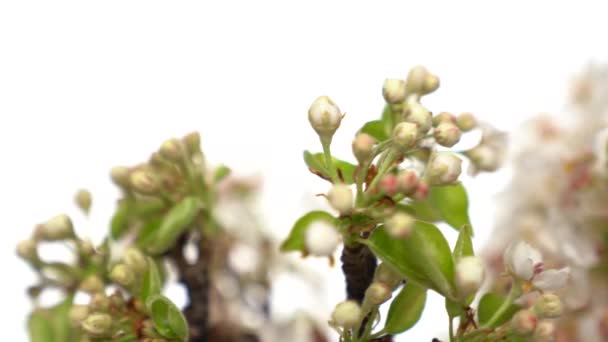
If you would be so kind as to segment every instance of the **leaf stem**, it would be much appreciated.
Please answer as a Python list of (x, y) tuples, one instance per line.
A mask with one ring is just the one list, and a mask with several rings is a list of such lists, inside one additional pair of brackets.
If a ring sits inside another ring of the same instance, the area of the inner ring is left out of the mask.
[(513, 302), (519, 293), (518, 288), (517, 282), (513, 283), (509, 293), (501, 305), (494, 313), (490, 319), (483, 325), (482, 324), (481, 328), (489, 328), (493, 326), (501, 317)]

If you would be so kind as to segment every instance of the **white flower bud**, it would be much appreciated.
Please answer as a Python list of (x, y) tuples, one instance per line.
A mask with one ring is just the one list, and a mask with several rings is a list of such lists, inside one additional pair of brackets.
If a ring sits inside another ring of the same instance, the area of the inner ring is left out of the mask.
[(362, 317), (362, 312), (361, 308), (357, 302), (352, 300), (348, 300), (337, 304), (333, 311), (331, 316), (331, 320), (337, 325), (346, 329), (350, 329), (356, 327), (359, 323)]
[(405, 111), (405, 121), (413, 123), (417, 125), (418, 129), (418, 136), (423, 136), (429, 131), (432, 126), (432, 114), (425, 108), (417, 102), (410, 102)]
[(401, 122), (394, 128), (393, 135), (393, 142), (400, 148), (405, 150), (410, 148), (414, 145), (417, 140), (419, 127), (415, 123), (405, 122)]
[(50, 219), (46, 222), (39, 225), (36, 230), (36, 236), (43, 240), (49, 241), (53, 241), (62, 240), (73, 236), (73, 227), (71, 219), (65, 214), (60, 214)]
[(90, 301), (89, 306), (91, 310), (100, 311), (104, 311), (108, 309), (110, 304), (110, 301), (108, 297), (102, 292), (97, 292), (99, 293), (94, 293), (91, 297)]
[(37, 242), (33, 239), (29, 239), (18, 242), (16, 250), (18, 256), (27, 261), (34, 261), (38, 259), (37, 246)]
[(112, 323), (112, 318), (109, 314), (101, 313), (93, 313), (86, 318), (82, 323), (82, 327), (84, 331), (91, 335), (96, 336), (102, 336), (107, 334), (111, 331)]
[(396, 104), (401, 103), (405, 100), (407, 92), (405, 80), (395, 79), (386, 79), (383, 86), (383, 96), (387, 103), (392, 104)]
[(131, 173), (129, 180), (131, 185), (136, 192), (146, 195), (156, 194), (159, 189), (159, 185), (153, 174), (146, 170), (141, 169), (135, 171)]
[(400, 284), (403, 278), (394, 268), (389, 265), (385, 263), (381, 263), (376, 269), (374, 275), (374, 282), (385, 284), (389, 289), (393, 290)]
[(397, 212), (390, 217), (385, 221), (385, 228), (388, 234), (395, 238), (405, 238), (411, 235), (416, 221), (414, 217), (405, 213), (401, 212)]
[(539, 322), (538, 323), (534, 333), (535, 342), (553, 342), (555, 338), (555, 322), (544, 320)]
[(440, 84), (440, 82), (439, 78), (435, 75), (428, 75), (424, 82), (423, 90), (422, 94), (427, 94), (431, 93), (435, 91), (439, 88)]
[(124, 264), (119, 264), (114, 266), (110, 274), (110, 278), (116, 283), (122, 286), (127, 287), (131, 286), (135, 282), (135, 278), (134, 273), (132, 268)]
[(90, 240), (82, 240), (78, 241), (78, 248), (83, 255), (86, 256), (91, 256), (95, 253), (95, 249), (94, 246)]
[(366, 290), (364, 300), (363, 306), (371, 305), (372, 306), (379, 305), (389, 300), (392, 296), (392, 289), (387, 286), (387, 284), (376, 282), (372, 282)]
[(466, 297), (476, 292), (480, 287), (484, 279), (485, 271), (483, 263), (479, 257), (471, 256), (467, 256), (460, 259), (456, 265), (455, 274), (455, 282), (459, 293), (462, 297)]
[(427, 69), (423, 66), (418, 65), (420, 66), (416, 66), (409, 71), (406, 82), (406, 86), (408, 91), (412, 93), (422, 93), (425, 89), (425, 82), (427, 78), (430, 74)]
[(201, 143), (200, 133), (198, 132), (192, 132), (182, 137), (182, 142), (185, 146), (188, 152), (191, 156), (197, 153), (198, 153), (202, 152), (200, 147)]
[(436, 141), (439, 144), (446, 147), (451, 147), (459, 141), (461, 137), (461, 132), (459, 128), (452, 122), (445, 121), (441, 123), (434, 129), (433, 134)]
[(376, 144), (376, 140), (371, 136), (364, 133), (359, 133), (353, 141), (352, 146), (353, 155), (354, 155), (360, 164), (364, 164), (372, 155), (373, 150), (373, 146)]
[(471, 113), (465, 112), (467, 113), (462, 113), (457, 116), (456, 120), (456, 124), (461, 131), (466, 132), (470, 131), (471, 130), (477, 126), (477, 121), (473, 114)]
[(455, 123), (456, 119), (452, 113), (446, 112), (442, 112), (438, 114), (434, 116), (433, 115), (432, 122), (433, 126), (435, 127), (444, 122), (448, 122)]
[(327, 198), (331, 206), (335, 209), (341, 214), (346, 214), (352, 211), (354, 204), (354, 198), (352, 190), (348, 185), (342, 184), (335, 184), (330, 190), (327, 195)]
[(461, 173), (461, 159), (451, 153), (443, 152), (439, 152), (432, 156), (427, 170), (431, 183), (435, 185), (444, 185), (451, 184), (457, 181), (458, 178)]
[(110, 173), (112, 181), (118, 186), (123, 188), (129, 186), (129, 176), (130, 172), (129, 168), (122, 166), (116, 166), (111, 169)]
[(73, 327), (75, 327), (80, 326), (80, 325), (88, 316), (90, 311), (88, 306), (84, 305), (73, 305), (70, 309), (68, 316), (70, 322)]
[(561, 299), (556, 295), (552, 293), (544, 293), (537, 299), (534, 305), (534, 311), (542, 318), (556, 318), (560, 316), (563, 312), (563, 307)]
[(84, 212), (88, 214), (90, 210), (92, 203), (92, 196), (90, 192), (85, 189), (81, 189), (77, 191), (77, 192), (74, 199), (78, 207)]
[(336, 228), (329, 223), (324, 221), (318, 221), (311, 224), (308, 228), (305, 235), (305, 246), (308, 253), (317, 256), (332, 256), (341, 241), (341, 237)]
[(147, 270), (148, 264), (146, 258), (142, 252), (138, 249), (134, 247), (130, 247), (124, 252), (123, 262), (135, 272), (139, 274), (143, 273)]
[(162, 157), (168, 160), (173, 161), (178, 161), (182, 158), (182, 154), (181, 143), (178, 139), (173, 138), (165, 141), (161, 146), (159, 152)]
[(501, 160), (498, 152), (493, 150), (490, 146), (480, 145), (466, 152), (465, 155), (469, 158), (476, 168), (483, 171), (487, 171), (491, 172), (497, 170), (500, 165)]
[(336, 104), (327, 96), (320, 96), (311, 104), (308, 114), (309, 122), (313, 128), (322, 139), (331, 139), (331, 138), (340, 125), (342, 117), (340, 110)]
[(415, 191), (420, 181), (418, 173), (414, 170), (404, 170), (399, 173), (396, 178), (397, 183), (398, 191), (403, 194), (408, 195)]
[(524, 335), (528, 335), (535, 331), (537, 323), (537, 317), (532, 311), (528, 310), (519, 310), (512, 318), (510, 324), (513, 330), (519, 334)]
[(79, 289), (85, 292), (90, 293), (95, 293), (100, 292), (104, 290), (105, 286), (101, 278), (95, 275), (91, 275), (87, 277), (80, 283)]

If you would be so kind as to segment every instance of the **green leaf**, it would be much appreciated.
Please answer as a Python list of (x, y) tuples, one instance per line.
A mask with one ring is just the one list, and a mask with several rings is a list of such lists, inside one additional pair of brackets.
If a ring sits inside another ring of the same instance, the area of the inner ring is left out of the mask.
[(231, 174), (231, 169), (224, 165), (222, 165), (215, 169), (213, 176), (214, 183), (218, 183), (226, 177)]
[(425, 287), (430, 288), (447, 297), (454, 298), (454, 288), (453, 284), (454, 270), (454, 265), (449, 245), (438, 228), (431, 224), (417, 221), (410, 237), (403, 239), (397, 239), (390, 237), (382, 227), (376, 228), (366, 243), (379, 258), (391, 265), (400, 272), (409, 280)]
[[(308, 151), (304, 151), (304, 159), (306, 164), (309, 168), (318, 172), (322, 174), (324, 179), (330, 179), (328, 169), (325, 163), (325, 157), (323, 153), (312, 153)], [(343, 177), (344, 184), (354, 184), (354, 173), (356, 166), (348, 162), (332, 157), (332, 164), (335, 169), (339, 170)]]
[(411, 202), (406, 205), (414, 211), (414, 215), (417, 219), (430, 222), (438, 222), (442, 220), (442, 216), (441, 214), (430, 200), (429, 197), (421, 200)]
[[(503, 303), (506, 299), (504, 297), (493, 293), (486, 293), (481, 299), (478, 306), (478, 312), (477, 310), (479, 324), (482, 325), (486, 324)], [(517, 311), (521, 310), (521, 306), (515, 304), (511, 304), (508, 308), (490, 328), (499, 326), (510, 320)]]
[(69, 296), (62, 302), (51, 309), (52, 324), (55, 338), (54, 341), (67, 341), (71, 340), (70, 336), (71, 330), (69, 319), (69, 312), (72, 306), (73, 302), (73, 297)]
[(65, 341), (71, 340), (71, 334), (72, 330), (69, 321), (68, 315), (72, 305), (73, 296), (69, 296), (54, 307), (47, 309), (38, 309), (32, 312), (28, 320), (28, 328), (30, 336), (30, 340), (33, 342), (42, 342)]
[(136, 243), (138, 247), (145, 250), (150, 243), (154, 243), (155, 235), (160, 227), (161, 226), (163, 217), (151, 217), (145, 222), (143, 224), (139, 229), (137, 236)]
[(154, 295), (161, 293), (162, 285), (162, 280), (154, 259), (148, 257), (147, 259), (148, 269), (144, 275), (143, 280), (141, 287), (140, 298), (144, 304), (149, 298)]
[(327, 176), (328, 172), (325, 166), (325, 163), (323, 159), (324, 158), (323, 153), (318, 153), (314, 154), (308, 151), (304, 151), (304, 160), (308, 168), (319, 172)]
[(468, 199), (466, 191), (462, 184), (458, 182), (458, 184), (430, 187), (429, 196), (431, 202), (441, 215), (442, 219), (456, 230), (460, 230), (465, 224), (471, 226), (471, 225), (468, 213)]
[(384, 330), (390, 334), (396, 334), (406, 331), (415, 325), (420, 318), (425, 305), (426, 297), (426, 289), (414, 283), (408, 282), (402, 289), (392, 302), (390, 306)]
[(30, 314), (28, 321), (28, 327), (30, 339), (31, 342), (53, 342), (54, 338), (52, 325), (50, 319), (50, 314), (44, 310), (40, 309), (37, 309)]
[(363, 126), (359, 131), (359, 133), (365, 133), (375, 138), (378, 142), (382, 142), (388, 139), (389, 137), (386, 131), (385, 124), (382, 120), (375, 120), (374, 121), (370, 121), (363, 125)]
[(148, 252), (155, 254), (159, 254), (164, 252), (171, 247), (182, 233), (187, 230), (201, 209), (202, 204), (199, 198), (195, 196), (190, 196), (184, 198), (172, 208), (170, 210), (164, 218), (154, 237), (153, 242), (148, 247)]
[(460, 315), (464, 314), (464, 309), (463, 304), (460, 303), (456, 301), (451, 300), (447, 298), (445, 300), (445, 304), (446, 310), (450, 319), (452, 319), (455, 317), (462, 316)]
[(170, 339), (177, 338), (181, 341), (188, 341), (188, 325), (182, 313), (168, 298), (160, 294), (156, 294), (147, 299), (146, 304), (156, 330), (165, 337)]
[(119, 202), (115, 212), (111, 220), (110, 227), (110, 234), (113, 239), (118, 239), (128, 230), (129, 226), (130, 207), (130, 202), (124, 200)]
[(311, 211), (298, 219), (292, 228), (290, 233), (286, 240), (280, 245), (280, 250), (284, 252), (293, 251), (305, 251), (305, 235), (308, 228), (311, 224), (320, 220), (324, 220), (331, 224), (335, 224), (336, 220), (331, 214), (323, 211)]
[(468, 225), (464, 225), (460, 230), (459, 235), (454, 248), (453, 255), (455, 261), (457, 261), (461, 258), (467, 256), (473, 256), (474, 252), (472, 240), (472, 236), (471, 227)]

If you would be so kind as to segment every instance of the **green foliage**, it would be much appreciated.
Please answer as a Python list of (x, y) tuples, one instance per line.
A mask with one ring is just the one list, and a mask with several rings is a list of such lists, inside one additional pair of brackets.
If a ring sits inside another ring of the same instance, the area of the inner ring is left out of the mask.
[(154, 295), (161, 293), (162, 287), (162, 279), (159, 271), (154, 260), (148, 256), (147, 260), (148, 268), (144, 275), (143, 280), (141, 286), (140, 298), (144, 304), (149, 298)]
[(194, 196), (190, 196), (183, 199), (172, 208), (170, 210), (163, 219), (161, 224), (155, 233), (153, 239), (147, 247), (148, 252), (155, 254), (159, 254), (163, 253), (172, 246), (180, 235), (190, 227), (201, 208), (202, 204), (199, 198)]
[(363, 126), (359, 131), (359, 133), (365, 133), (375, 138), (378, 142), (382, 142), (388, 139), (389, 137), (385, 128), (385, 123), (380, 120), (373, 120), (375, 121), (370, 121), (363, 125)]
[[(308, 168), (320, 174), (324, 179), (330, 179), (330, 173), (328, 168), (325, 164), (325, 158), (323, 153), (312, 153), (308, 151), (304, 151), (304, 160)], [(340, 159), (332, 158), (332, 162), (333, 166), (336, 170), (339, 170), (343, 177), (344, 184), (354, 184), (354, 173), (356, 166)]]
[(178, 308), (166, 297), (160, 294), (150, 296), (146, 301), (146, 306), (154, 323), (155, 329), (163, 336), (167, 338), (176, 338), (182, 341), (188, 341), (188, 325), (186, 319)]
[(228, 167), (224, 165), (220, 165), (214, 172), (213, 177), (214, 182), (218, 183), (226, 177), (231, 174), (231, 169)]
[(69, 323), (68, 314), (72, 304), (72, 296), (69, 296), (56, 306), (48, 309), (38, 309), (32, 312), (28, 320), (28, 327), (31, 341), (36, 342), (71, 341), (71, 331)]
[(313, 211), (304, 215), (298, 219), (292, 228), (286, 240), (280, 245), (280, 250), (284, 252), (291, 251), (300, 251), (305, 252), (305, 237), (308, 227), (315, 222), (323, 220), (335, 225), (336, 219), (330, 214), (323, 211)]
[[(494, 314), (501, 306), (504, 302), (505, 298), (499, 295), (492, 293), (486, 293), (481, 299), (478, 306), (478, 312), (477, 310), (479, 324), (484, 325), (491, 319)], [(518, 311), (521, 310), (521, 306), (515, 304), (511, 304), (503, 313), (490, 327), (496, 327), (501, 325), (505, 323), (510, 320), (513, 315)]]
[(430, 187), (429, 198), (433, 206), (440, 214), (442, 219), (456, 230), (460, 230), (465, 225), (471, 225), (468, 213), (468, 197), (465, 188), (460, 182), (456, 184)]
[(390, 334), (397, 334), (407, 331), (417, 323), (421, 316), (426, 302), (426, 289), (423, 287), (414, 283), (407, 283), (401, 290), (392, 302), (390, 306), (385, 326), (384, 331)]

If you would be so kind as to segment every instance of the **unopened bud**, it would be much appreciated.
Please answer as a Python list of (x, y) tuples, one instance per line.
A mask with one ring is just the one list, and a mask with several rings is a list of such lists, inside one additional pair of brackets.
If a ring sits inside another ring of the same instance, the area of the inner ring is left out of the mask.
[(461, 258), (456, 265), (455, 274), (455, 282), (460, 296), (466, 297), (476, 292), (480, 287), (484, 279), (485, 272), (483, 262), (479, 257), (471, 256), (467, 256)]
[(427, 183), (423, 182), (419, 182), (413, 195), (412, 196), (413, 199), (418, 200), (422, 200), (426, 198), (428, 196), (429, 192), (429, 186)]
[(200, 153), (201, 151), (201, 140), (199, 132), (191, 132), (183, 137), (182, 140), (186, 148), (190, 155), (194, 155), (196, 153)]
[(111, 270), (110, 277), (113, 281), (122, 286), (127, 287), (131, 286), (134, 283), (135, 279), (132, 268), (124, 264), (118, 264)]
[(532, 311), (528, 310), (519, 310), (512, 318), (510, 324), (514, 331), (521, 335), (528, 335), (535, 331), (537, 323), (537, 317)]
[(130, 247), (124, 252), (123, 262), (135, 272), (139, 274), (143, 273), (147, 270), (148, 264), (146, 258), (142, 252), (138, 249), (134, 247)]
[(433, 115), (432, 122), (434, 127), (438, 126), (440, 123), (447, 122), (455, 123), (456, 118), (455, 117), (452, 113), (446, 112), (442, 112), (438, 114), (434, 116)]
[(430, 75), (425, 79), (422, 94), (429, 94), (435, 91), (439, 88), (440, 84), (440, 82), (439, 78), (435, 75)]
[(487, 171), (491, 172), (497, 170), (500, 165), (500, 158), (494, 150), (488, 146), (484, 145), (480, 145), (464, 153), (471, 161), (476, 168), (483, 171)]
[(308, 118), (311, 125), (320, 137), (325, 140), (330, 140), (335, 132), (340, 126), (342, 115), (337, 105), (327, 96), (319, 96), (311, 105), (308, 112)]
[(398, 191), (398, 187), (397, 178), (398, 177), (393, 174), (387, 174), (382, 177), (378, 185), (379, 191), (383, 194), (385, 194), (389, 196), (394, 196)]
[(425, 82), (427, 78), (430, 74), (427, 69), (423, 66), (416, 66), (410, 70), (407, 77), (406, 84), (407, 90), (412, 93), (416, 93), (421, 94), (425, 89)]
[(159, 188), (159, 185), (153, 174), (149, 171), (143, 170), (137, 170), (130, 174), (130, 183), (134, 190), (139, 193), (146, 195), (156, 194)]
[(359, 323), (362, 317), (362, 312), (361, 308), (357, 302), (353, 300), (349, 300), (337, 304), (332, 313), (331, 318), (332, 322), (341, 327), (346, 329), (350, 329), (356, 327)]
[(366, 305), (373, 305), (371, 306), (379, 305), (389, 300), (392, 296), (392, 291), (386, 284), (377, 282), (372, 282), (365, 292), (364, 303), (364, 308)]
[(411, 235), (416, 221), (414, 217), (405, 213), (401, 212), (397, 212), (388, 218), (385, 222), (385, 229), (389, 235), (395, 238), (405, 238)]
[(95, 293), (100, 292), (104, 290), (105, 286), (101, 278), (95, 275), (91, 275), (87, 277), (80, 283), (79, 289), (85, 292), (91, 293)]
[(86, 318), (82, 323), (82, 328), (89, 334), (95, 336), (103, 336), (107, 334), (111, 331), (112, 325), (112, 318), (109, 314), (101, 313), (93, 313)]
[(373, 137), (365, 133), (360, 133), (354, 138), (352, 145), (352, 150), (354, 155), (360, 164), (364, 164), (372, 155), (374, 145), (376, 141)]
[(433, 134), (436, 142), (441, 145), (447, 147), (451, 147), (459, 141), (461, 137), (461, 132), (459, 128), (453, 123), (445, 121), (441, 123), (434, 129)]
[(172, 161), (179, 161), (182, 156), (182, 150), (180, 140), (173, 138), (165, 141), (161, 146), (159, 151), (161, 156), (166, 159)]
[(423, 136), (429, 131), (432, 126), (432, 114), (425, 108), (417, 102), (411, 102), (406, 108), (404, 113), (405, 115), (405, 121), (416, 124), (418, 129), (418, 136)]
[(386, 79), (383, 86), (383, 96), (387, 103), (392, 104), (396, 104), (401, 103), (405, 100), (407, 92), (405, 80), (395, 79)]
[(109, 308), (110, 302), (108, 297), (102, 292), (97, 292), (99, 293), (94, 293), (91, 297), (89, 305), (90, 309), (96, 311), (105, 311)]
[(68, 316), (70, 323), (73, 327), (78, 327), (88, 316), (90, 311), (88, 306), (84, 305), (73, 305), (70, 309)]
[(36, 236), (43, 240), (50, 241), (54, 241), (66, 239), (73, 236), (73, 227), (71, 219), (65, 214), (61, 214), (54, 217), (50, 219), (46, 222), (39, 225), (36, 230)]
[(33, 239), (29, 239), (18, 242), (16, 250), (18, 256), (27, 261), (33, 261), (38, 260), (37, 245), (36, 241)]
[(305, 246), (308, 253), (317, 256), (332, 256), (341, 241), (341, 237), (336, 228), (328, 222), (322, 221), (318, 221), (311, 224), (308, 228), (305, 235)]
[(555, 334), (556, 328), (554, 322), (546, 320), (545, 320), (538, 322), (538, 323), (534, 333), (535, 342), (553, 342), (555, 338)]
[(120, 187), (121, 187), (125, 188), (129, 186), (129, 178), (130, 172), (129, 168), (122, 166), (116, 166), (111, 169), (110, 174), (111, 178), (114, 183)]
[(396, 179), (397, 183), (398, 191), (403, 194), (408, 195), (415, 191), (419, 183), (419, 178), (418, 173), (414, 170), (403, 170), (398, 174)]
[(385, 263), (381, 263), (376, 269), (374, 275), (374, 282), (385, 284), (389, 289), (393, 290), (400, 284), (403, 278), (393, 267)]
[(85, 189), (81, 189), (77, 191), (77, 192), (74, 199), (77, 206), (87, 214), (89, 213), (92, 203), (92, 197), (91, 193), (87, 190)]
[(443, 152), (439, 152), (432, 156), (428, 168), (428, 175), (432, 184), (437, 185), (444, 185), (451, 184), (457, 181), (458, 178), (461, 173), (461, 159), (451, 153)]
[(125, 301), (120, 291), (117, 291), (112, 294), (108, 297), (111, 307), (120, 309), (124, 307), (125, 303)]
[(348, 185), (342, 184), (341, 183), (333, 185), (333, 186), (328, 193), (327, 197), (329, 202), (331, 206), (335, 209), (341, 214), (346, 214), (352, 211), (354, 204), (354, 198), (352, 190)]
[(417, 141), (419, 128), (415, 123), (407, 122), (401, 122), (394, 128), (393, 135), (393, 142), (400, 148), (404, 150), (411, 148), (415, 143)]
[(552, 293), (544, 293), (537, 299), (534, 305), (534, 312), (538, 314), (539, 317), (544, 318), (556, 318), (560, 316), (563, 312), (563, 307), (561, 299), (556, 295)]
[(95, 249), (94, 246), (90, 240), (79, 240), (77, 244), (78, 244), (78, 248), (80, 252), (81, 253), (85, 256), (91, 256), (95, 253)]
[(467, 113), (462, 113), (458, 115), (456, 119), (456, 123), (460, 130), (464, 131), (462, 132), (467, 132), (471, 130), (477, 126), (477, 121), (473, 114), (471, 113), (465, 112)]

